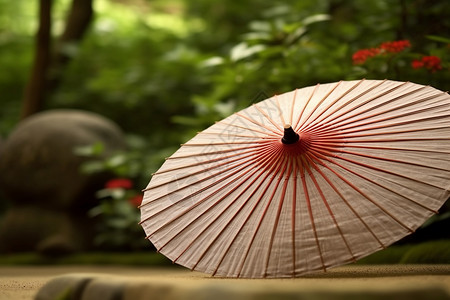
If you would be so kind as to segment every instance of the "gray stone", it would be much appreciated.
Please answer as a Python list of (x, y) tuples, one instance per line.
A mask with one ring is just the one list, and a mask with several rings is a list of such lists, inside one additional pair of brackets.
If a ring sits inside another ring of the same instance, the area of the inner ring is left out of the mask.
[(36, 295), (35, 300), (74, 299), (80, 299), (83, 292), (86, 286), (92, 279), (93, 277), (82, 274), (76, 275), (66, 275), (60, 276), (54, 279), (50, 282), (45, 285)]
[(80, 239), (88, 221), (86, 215), (87, 210), (96, 204), (95, 193), (111, 175), (106, 173), (84, 174), (80, 173), (80, 166), (90, 158), (74, 155), (74, 148), (81, 146), (87, 146), (99, 142), (103, 144), (105, 149), (104, 156), (108, 155), (115, 151), (124, 149), (125, 145), (123, 135), (119, 127), (108, 119), (93, 113), (75, 110), (53, 110), (37, 114), (22, 121), (3, 143), (0, 161), (0, 189), (12, 205), (0, 224), (0, 251), (29, 251), (38, 249), (50, 253), (60, 253), (78, 249), (83, 244)]
[(110, 300), (145, 300), (149, 299), (168, 300), (194, 299), (203, 300), (216, 299), (214, 300), (229, 299), (243, 300), (254, 299), (305, 299), (326, 300), (330, 299), (343, 300), (362, 299), (373, 300), (396, 299), (402, 300), (419, 299), (449, 299), (448, 282), (448, 266), (399, 266), (348, 266), (330, 270), (328, 275), (319, 274), (302, 278), (290, 279), (238, 279), (212, 278), (207, 275), (194, 272), (190, 273), (186, 270), (172, 271), (153, 270), (147, 269), (147, 274), (141, 270), (136, 275), (136, 269), (129, 271), (120, 270), (120, 275), (94, 273), (74, 274), (68, 274), (53, 278), (39, 290), (36, 296), (36, 300), (62, 299), (62, 294), (68, 299), (93, 300), (101, 299)]

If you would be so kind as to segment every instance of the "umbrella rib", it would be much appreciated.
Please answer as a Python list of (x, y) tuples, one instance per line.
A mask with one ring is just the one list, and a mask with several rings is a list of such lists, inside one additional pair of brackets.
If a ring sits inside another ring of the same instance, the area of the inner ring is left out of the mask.
[[(222, 229), (216, 237), (216, 238), (211, 241), (202, 254), (197, 262), (194, 266), (193, 269), (195, 269), (198, 264), (203, 258), (204, 256), (208, 251), (214, 242), (224, 231), (224, 229)], [(179, 256), (175, 261), (184, 254), (187, 249), (189, 249), (197, 238), (201, 236), (201, 235), (206, 229), (203, 230), (203, 231), (198, 234), (197, 235)], [(274, 155), (272, 153), (272, 157), (268, 155), (266, 158), (266, 162), (259, 168), (262, 168), (270, 163), (271, 159)], [(236, 200), (244, 194), (244, 192), (252, 185), (248, 185), (240, 194), (233, 202), (238, 201)], [(208, 226), (208, 227), (217, 220), (220, 216), (219, 214)], [(247, 204), (251, 197), (248, 197), (244, 204), (244, 206)], [(228, 223), (228, 224), (237, 216), (237, 212)], [(213, 275), (214, 275), (220, 265), (220, 263), (219, 263)], [(257, 188), (252, 192), (252, 195), (256, 192)], [(258, 170), (255, 170), (252, 175), (247, 178), (249, 178)], [(267, 175), (266, 173), (266, 178), (268, 177), (270, 173), (268, 173)], [(256, 180), (255, 178), (252, 183), (253, 184)], [(261, 184), (263, 183), (261, 182), (258, 187), (258, 189)], [(231, 203), (227, 208), (231, 207)], [(221, 261), (222, 261), (224, 257), (222, 257)], [(231, 246), (232, 242), (230, 245)]]
[(281, 120), (282, 125), (284, 126), (286, 123), (284, 118), (283, 113), (280, 106), (279, 101), (278, 95), (275, 95), (275, 102), (278, 109), (280, 118)]
[[(312, 116), (318, 109), (322, 104), (333, 92), (340, 84), (343, 81), (340, 81), (332, 87), (332, 89), (321, 98), (315, 106), (309, 113), (309, 114), (300, 126), (300, 128), (304, 126)], [(324, 112), (320, 112), (319, 115), (320, 115)], [(314, 121), (310, 121), (310, 123), (312, 122)]]
[[(229, 250), (234, 243), (237, 237), (248, 221), (253, 214), (256, 207), (260, 202), (267, 189), (267, 186), (263, 193), (255, 203), (251, 211), (247, 216), (236, 234), (230, 242), (228, 246), (224, 252), (223, 250), (223, 254), (215, 270), (212, 275), (214, 276), (217, 272), (219, 268), (226, 256)], [(238, 210), (230, 221), (227, 225), (228, 226), (234, 218), (238, 216), (238, 215), (242, 210), (243, 206), (247, 204), (256, 192), (262, 185), (272, 173), (272, 170), (275, 169), (276, 165), (267, 163), (261, 167), (262, 171), (266, 172), (265, 176), (261, 182), (256, 186), (251, 194), (245, 201), (244, 205)], [(252, 184), (257, 180), (255, 179)]]
[(214, 155), (219, 154), (227, 153), (232, 152), (236, 152), (249, 149), (254, 149), (254, 146), (248, 146), (246, 147), (239, 147), (228, 149), (215, 151), (207, 152), (205, 151), (193, 154), (184, 155), (174, 156), (177, 154), (175, 154), (170, 157), (166, 158), (166, 160), (169, 160), (182, 159), (200, 156)]
[[(263, 220), (268, 210), (269, 204), (270, 206), (271, 201), (268, 201), (268, 202), (254, 231), (246, 250), (241, 264), (239, 270), (237, 277), (240, 277), (240, 275), (244, 266), (246, 260), (250, 251), (252, 245), (261, 226)], [(271, 176), (269, 182), (266, 186), (263, 192), (257, 202), (257, 205), (261, 200), (262, 198), (266, 193), (269, 188), (275, 177), (276, 176)], [(274, 173), (278, 173), (281, 167), (280, 158), (278, 158), (274, 163), (273, 165), (277, 167)], [(253, 214), (255, 208), (256, 208), (256, 204), (250, 214), (246, 220), (244, 224), (246, 223), (251, 214)]]
[[(321, 122), (329, 116), (336, 112), (336, 110), (333, 111), (326, 116), (319, 120), (320, 117), (326, 112), (334, 105), (343, 98), (347, 95), (362, 83), (365, 79), (361, 79), (353, 85), (347, 90), (345, 91), (338, 97), (325, 108), (314, 120), (309, 123), (315, 123), (320, 125), (319, 122)], [(343, 81), (341, 81), (337, 84), (339, 84)]]
[[(161, 226), (146, 237), (148, 239), (157, 232), (184, 215), (205, 201), (215, 194), (215, 192), (213, 192), (207, 196), (197, 203), (187, 209)], [(179, 230), (178, 233), (158, 249), (158, 253), (160, 251), (184, 230), (198, 219), (200, 218), (201, 214), (199, 214), (196, 218), (189, 223), (185, 225), (183, 229)], [(206, 229), (198, 234), (176, 259), (173, 260), (174, 263), (192, 246), (195, 241)], [(270, 164), (271, 159), (270, 152), (268, 152), (263, 160), (262, 164), (260, 169)], [(240, 185), (236, 185), (234, 189), (217, 201), (214, 205), (218, 203), (230, 195), (233, 191), (237, 189)], [(176, 202), (144, 220), (140, 222), (140, 224), (146, 221), (150, 218), (158, 214), (172, 206), (176, 204)], [(206, 253), (211, 246), (212, 242), (206, 249), (199, 260), (192, 269), (194, 269), (198, 263)], [(238, 200), (250, 186), (249, 186), (236, 197), (233, 203)], [(249, 164), (236, 171), (231, 175), (239, 173), (243, 169), (249, 165)], [(254, 175), (259, 169), (255, 169), (251, 175), (247, 177), (247, 179)], [(209, 225), (213, 223), (218, 219), (220, 215), (218, 215)], [(246, 201), (242, 207), (250, 200), (249, 196)], [(201, 190), (203, 191), (209, 189), (210, 187), (205, 188)], [(230, 203), (225, 210), (226, 210), (230, 207), (232, 203)], [(218, 236), (220, 236), (223, 231), (224, 230), (220, 231)], [(233, 218), (233, 219), (237, 216), (237, 212)], [(254, 178), (252, 185), (256, 180)], [(268, 177), (270, 172), (265, 176)], [(253, 195), (257, 189), (251, 194)], [(258, 187), (262, 184), (263, 180)], [(229, 224), (232, 220), (227, 223)], [(206, 209), (209, 210), (210, 208)]]
[[(252, 153), (255, 153), (256, 149), (253, 149), (253, 151), (246, 151), (242, 153), (247, 154), (247, 155), (227, 161), (221, 164), (216, 165), (212, 167), (206, 168), (200, 171), (197, 171), (193, 173), (188, 174), (183, 177), (178, 178), (183, 179), (188, 177), (192, 175), (194, 175), (208, 171), (212, 169), (238, 161), (249, 157), (252, 156)], [(213, 162), (227, 159), (236, 156), (234, 155), (230, 156), (222, 157), (221, 158), (209, 160), (205, 161), (197, 162), (194, 164), (174, 168), (166, 170), (159, 170), (156, 172), (152, 174), (154, 175), (158, 175), (172, 171), (180, 170), (180, 169), (203, 165), (206, 163), (210, 163)], [(157, 188), (168, 183), (169, 182), (164, 182), (166, 183), (161, 183), (148, 187), (147, 188), (143, 190), (143, 192), (156, 188)], [(258, 146), (258, 151), (262, 151), (265, 147), (265, 143), (260, 143), (259, 148)]]
[[(276, 186), (272, 193), (270, 203), (275, 195), (277, 189), (284, 176), (284, 182), (280, 199), (275, 220), (273, 226), (269, 244), (267, 256), (265, 264), (265, 269), (263, 277), (266, 277), (272, 248), (275, 237), (276, 231), (279, 221), (283, 205), (287, 187), (290, 175), (291, 175), (292, 167), (290, 163), (288, 156), (285, 160), (285, 163), (283, 163), (283, 168), (277, 180)], [(289, 167), (285, 176), (282, 175), (286, 172), (287, 164), (289, 164)]]
[[(448, 169), (446, 168), (442, 168), (434, 166), (430, 166), (414, 162), (409, 162), (401, 160), (383, 157), (379, 157), (372, 155), (360, 153), (357, 152), (340, 149), (339, 152), (357, 156), (384, 161), (388, 161), (391, 162), (404, 164), (414, 166), (422, 167), (441, 171), (448, 171)], [(330, 147), (323, 146), (316, 144), (318, 145), (315, 145), (316, 149), (321, 149), (331, 153), (331, 152), (335, 151), (335, 149)]]
[[(358, 132), (358, 129), (353, 132), (342, 133), (342, 136), (346, 139), (364, 137), (383, 135), (388, 135), (392, 136), (398, 134), (419, 132), (440, 129), (447, 129), (450, 127), (446, 126), (435, 126), (437, 127), (425, 128), (418, 128), (408, 129), (393, 131), (388, 131), (369, 133), (354, 134), (354, 132)], [(414, 140), (420, 141), (423, 140), (439, 140), (444, 139), (442, 140), (447, 140), (450, 138), (421, 138), (417, 137), (407, 138), (397, 138), (393, 137), (392, 139), (385, 139), (388, 141), (396, 141), (403, 140), (401, 141)], [(380, 128), (387, 127), (389, 126), (382, 126), (384, 127), (380, 127)], [(403, 124), (396, 124), (399, 125), (405, 125)]]
[[(408, 116), (413, 116), (418, 113), (423, 112), (437, 108), (440, 106), (449, 106), (444, 104), (436, 107), (428, 108), (424, 109), (397, 115), (393, 117), (388, 117), (376, 120), (370, 121), (365, 122), (360, 124), (354, 124), (353, 126), (341, 128), (340, 131), (341, 134), (345, 134), (349, 133), (358, 132), (362, 130), (357, 128), (365, 125), (378, 123), (383, 122), (389, 120), (400, 118)], [(446, 118), (449, 116), (447, 115), (437, 115), (439, 116), (426, 117), (403, 121), (395, 123), (389, 123), (389, 124), (374, 126), (363, 130), (371, 130), (389, 127), (397, 126), (426, 121), (437, 119)], [(352, 130), (347, 130), (352, 128)]]
[[(353, 261), (357, 261), (344, 235), (342, 230), (337, 221), (335, 215), (332, 210), (325, 196), (316, 179), (316, 178), (309, 167), (308, 164), (305, 164), (305, 167), (317, 190), (328, 212), (332, 219), (334, 224), (340, 235), (348, 251), (351, 256)], [(306, 155), (306, 158), (316, 171), (318, 171), (321, 175), (326, 177), (326, 175), (319, 171), (319, 169), (317, 165), (312, 158), (308, 155)], [(328, 182), (330, 180), (324, 179)]]
[[(218, 168), (223, 166), (230, 165), (230, 162), (235, 162), (240, 160), (247, 159), (246, 161), (250, 161), (253, 159), (249, 157), (255, 156), (253, 155), (255, 154), (250, 154), (243, 157), (238, 158), (228, 162), (223, 163), (207, 168), (181, 176), (176, 180), (180, 180), (185, 179), (192, 176), (192, 175), (196, 175), (204, 173)], [(143, 192), (146, 192), (153, 189), (158, 188), (167, 184), (173, 182), (173, 180), (169, 179), (169, 181), (156, 184), (148, 187), (143, 190)], [(191, 184), (195, 184), (207, 179), (209, 179), (213, 176), (217, 175), (218, 174), (214, 174), (203, 179), (193, 183)], [(180, 190), (190, 186), (185, 186), (181, 188), (170, 192), (167, 195), (178, 192)], [(225, 169), (225, 170), (218, 173), (219, 174), (232, 168), (236, 167), (238, 164), (234, 165), (232, 165), (232, 167)], [(160, 197), (153, 199), (150, 203), (164, 197), (164, 195)], [(148, 203), (143, 204), (144, 205)]]
[[(372, 199), (362, 191), (335, 171), (328, 167), (326, 167), (338, 176), (342, 180), (345, 182), (357, 192), (376, 206), (386, 214), (400, 225), (412, 233), (414, 230), (410, 228), (386, 210), (374, 200)], [(317, 151), (312, 150), (316, 155), (323, 158), (333, 164), (340, 167), (345, 170), (360, 177), (364, 178), (365, 177), (345, 167), (341, 164)], [(369, 166), (358, 162), (340, 157), (341, 159), (369, 168), (376, 170), (382, 170), (378, 168)], [(385, 170), (386, 173), (408, 178), (406, 176), (402, 176)], [(412, 180), (418, 182), (417, 180), (411, 179)]]
[[(381, 150), (396, 151), (400, 151), (421, 152), (429, 153), (442, 154), (450, 154), (450, 151), (433, 150), (429, 149), (416, 149), (410, 148), (388, 147), (377, 146), (359, 145), (352, 145), (352, 143), (348, 143), (344, 146), (350, 148), (364, 149)], [(343, 144), (330, 144), (329, 146), (334, 148), (343, 146)]]
[[(355, 107), (350, 109), (351, 110), (343, 110), (343, 108), (350, 104), (359, 98), (367, 94), (380, 86), (385, 82), (386, 82), (386, 79), (376, 83), (372, 86), (361, 92), (361, 93), (345, 102), (339, 107), (330, 113), (324, 118), (320, 121), (323, 122), (328, 118), (333, 117), (332, 119), (327, 121), (326, 124), (330, 124), (329, 125), (333, 124), (333, 120), (335, 120), (340, 117), (348, 113), (361, 106), (366, 104), (376, 98), (383, 95), (383, 94), (387, 92), (384, 92), (380, 95), (375, 96), (359, 104)], [(317, 125), (314, 123), (309, 123), (309, 124), (304, 127), (306, 128), (301, 128), (303, 131), (312, 129), (311, 128), (311, 127), (315, 127)], [(335, 116), (336, 112), (341, 112)], [(358, 84), (360, 83), (355, 83)]]
[[(227, 223), (210, 242), (208, 246), (205, 249), (196, 263), (193, 267), (194, 270), (198, 264), (204, 257), (211, 248), (215, 241), (219, 239), (221, 235), (225, 232), (225, 228), (236, 218), (239, 212), (243, 207), (249, 203), (250, 197), (248, 197), (240, 208), (232, 217)], [(239, 195), (235, 197), (233, 201), (231, 201), (229, 205), (224, 209), (222, 213), (216, 216), (208, 225), (208, 227), (218, 220), (221, 215), (227, 210), (256, 182), (257, 178), (254, 178), (251, 183), (247, 186), (245, 188)], [(215, 275), (226, 254), (225, 250), (224, 255), (216, 267), (212, 275), (213, 276)], [(191, 243), (183, 252), (184, 253), (193, 243), (204, 231), (202, 231), (193, 239)], [(246, 180), (255, 174), (259, 170), (254, 170), (251, 176), (248, 176)], [(258, 186), (252, 193), (251, 195), (253, 195), (262, 183), (262, 181)], [(232, 244), (231, 243), (227, 249), (227, 251)], [(236, 189), (240, 186), (238, 185), (235, 189)]]
[(293, 124), (293, 115), (295, 107), (297, 95), (298, 88), (297, 90), (296, 88), (293, 94), (293, 97), (291, 102), (292, 104), (290, 111), (290, 115), (289, 124)]
[[(252, 118), (243, 114), (244, 113), (238, 112), (237, 111), (236, 115), (241, 117), (260, 127), (272, 132), (277, 135), (279, 135), (281, 130), (281, 129), (278, 131), (273, 130), (272, 128), (268, 127), (265, 125), (258, 122)], [(254, 104), (254, 105), (259, 111), (259, 108)], [(277, 127), (279, 130), (278, 126)]]
[(221, 125), (225, 125), (228, 127), (234, 127), (246, 130), (247, 131), (256, 132), (264, 134), (266, 136), (278, 137), (280, 135), (279, 133), (275, 135), (275, 134), (268, 133), (267, 131), (264, 131), (252, 128), (242, 126), (234, 124), (235, 123), (230, 123), (223, 121), (221, 121), (217, 123), (220, 123)]
[[(361, 111), (350, 114), (350, 112), (353, 112), (355, 108), (340, 115), (335, 117), (333, 122), (327, 121), (329, 122), (321, 123), (317, 122), (313, 127), (307, 128), (310, 130), (316, 130), (314, 131), (322, 130), (326, 130), (326, 128), (330, 127), (334, 128), (338, 126), (340, 127), (344, 125), (369, 118), (367, 116), (361, 117), (355, 120), (348, 120), (354, 117), (359, 116), (367, 112), (383, 106), (395, 101), (411, 95), (426, 88), (422, 86), (418, 88), (407, 93), (402, 94), (394, 98), (393, 98)], [(380, 97), (385, 96), (406, 84), (404, 84), (397, 86), (390, 90), (389, 90), (367, 100), (363, 103), (357, 106), (360, 107)], [(370, 117), (372, 117), (395, 110), (405, 107), (411, 106), (411, 103), (408, 103), (382, 112), (372, 114)], [(412, 102), (415, 103), (419, 103), (423, 101), (431, 99), (435, 97), (435, 95), (429, 97)], [(336, 119), (346, 114), (348, 115), (344, 118), (339, 120)], [(323, 122), (324, 120), (319, 121)]]
[[(176, 205), (180, 202), (202, 193), (208, 190), (212, 187), (220, 183), (222, 181), (215, 181), (207, 186), (200, 189), (182, 198), (178, 201), (173, 203), (154, 213), (146, 219), (141, 221), (140, 224), (157, 215), (171, 208)], [(149, 237), (157, 232), (163, 228), (170, 223), (174, 221), (185, 214), (191, 210), (199, 204), (216, 193), (212, 192), (211, 194), (202, 199), (197, 203), (173, 218), (155, 230), (147, 236)], [(241, 171), (253, 163), (250, 159), (246, 164), (240, 164), (241, 167), (231, 173), (226, 177), (232, 176)], [(164, 197), (169, 195), (167, 193)], [(209, 179), (212, 177), (208, 178)]]
[[(187, 228), (197, 221), (207, 211), (231, 195), (235, 191), (240, 187), (240, 184), (237, 184), (224, 195), (215, 201), (215, 203), (200, 214), (199, 213), (197, 217), (186, 224), (172, 237), (163, 245), (157, 250), (160, 251), (168, 244), (179, 235)], [(183, 216), (202, 203), (209, 199), (216, 194), (214, 191), (208, 195), (204, 197), (201, 201), (190, 207), (165, 223), (156, 230), (146, 237), (148, 238), (166, 226)], [(245, 193), (250, 186), (247, 186), (243, 191), (230, 202), (221, 214), (216, 215), (216, 217), (210, 222), (206, 228), (210, 226), (227, 210)], [(176, 262), (194, 243), (201, 235), (205, 231), (201, 231), (193, 238), (191, 242), (181, 253), (173, 262)], [(243, 181), (245, 181), (252, 177), (259, 169), (253, 169), (253, 171), (247, 170), (243, 174), (243, 176), (247, 176)], [(210, 246), (206, 248), (206, 249), (197, 262), (192, 269), (194, 269), (201, 260), (206, 253)], [(229, 177), (238, 173), (243, 169), (249, 166), (248, 165), (232, 173)], [(220, 236), (223, 230), (218, 233), (218, 236), (211, 243), (211, 244)], [(252, 182), (252, 184), (256, 181), (256, 177)]]
[[(164, 224), (147, 236), (148, 239), (154, 234), (177, 219), (181, 217), (202, 203), (197, 203), (192, 206)], [(169, 243), (173, 239), (185, 229), (192, 224), (198, 219), (199, 219), (201, 215), (199, 216), (186, 225), (173, 237), (157, 250), (159, 251)], [(273, 155), (269, 150), (263, 158), (262, 164), (260, 168), (264, 167), (264, 166), (269, 164)], [(173, 262), (175, 262), (192, 246), (195, 241), (206, 229), (200, 232), (182, 252)], [(250, 165), (249, 162), (247, 165), (233, 172), (229, 177), (238, 173)], [(207, 196), (199, 202), (203, 202), (205, 201), (215, 194), (215, 192), (213, 192)], [(216, 182), (205, 188), (204, 188), (199, 192), (202, 192), (208, 189), (213, 185), (218, 184)], [(162, 210), (152, 215), (152, 217), (156, 215), (169, 208), (168, 206)], [(231, 192), (229, 193), (216, 202), (216, 204), (227, 197)], [(219, 215), (209, 224), (211, 225), (220, 215)], [(252, 175), (248, 176), (249, 179), (253, 174), (257, 172), (257, 168)], [(204, 253), (206, 253), (208, 249), (211, 245), (207, 247)], [(240, 186), (238, 185), (234, 188), (236, 189)], [(172, 206), (176, 204), (176, 203), (169, 205)], [(196, 266), (201, 259), (200, 259), (194, 267)], [(233, 201), (235, 201), (239, 198), (237, 198)], [(242, 195), (245, 191), (241, 193)]]
[(278, 124), (263, 110), (257, 105), (259, 104), (254, 104), (254, 106), (262, 115), (278, 129), (281, 131), (284, 129)]
[[(338, 124), (340, 130), (348, 128), (358, 127), (362, 125), (370, 124), (378, 122), (397, 118), (408, 115), (413, 114), (419, 111), (419, 110), (413, 112), (405, 113), (401, 115), (397, 115), (373, 121), (367, 121), (362, 124), (356, 124), (349, 126), (347, 125), (354, 123), (358, 122), (362, 120), (367, 120), (374, 117), (405, 108), (406, 107), (411, 107), (415, 104), (421, 104), (425, 101), (437, 98), (437, 95), (433, 95), (425, 98), (420, 98), (413, 102), (409, 102), (405, 104), (383, 111), (366, 116), (360, 116), (360, 115), (369, 111), (372, 111), (378, 107), (380, 107), (389, 103), (411, 95), (416, 92), (425, 88), (426, 87), (421, 87), (417, 89), (405, 94), (403, 94), (395, 98), (390, 99), (378, 105), (352, 115), (350, 115), (340, 121), (333, 124), (334, 129)], [(348, 120), (356, 116), (360, 117), (353, 120)], [(422, 110), (426, 109), (421, 109)]]
[[(433, 213), (437, 213), (437, 211), (430, 208), (416, 201), (405, 196), (394, 190), (388, 188), (382, 185), (377, 182), (347, 168), (344, 168), (348, 171), (368, 181), (389, 191), (401, 197), (406, 199), (415, 204)], [(354, 155), (366, 157), (376, 159), (389, 161), (398, 163), (402, 163), (412, 165), (416, 165), (422, 167), (428, 167), (426, 166), (414, 163), (410, 163), (397, 160), (389, 159), (385, 159), (373, 156), (368, 155), (364, 155), (348, 151), (342, 151), (342, 152)], [(429, 185), (438, 188), (442, 188), (431, 184), (408, 177), (399, 175), (397, 173), (389, 172), (379, 168), (373, 167), (367, 164), (357, 163), (360, 165), (372, 169), (379, 171), (382, 171), (389, 174), (398, 176), (403, 177), (407, 179)], [(443, 171), (449, 171), (445, 169), (434, 167), (429, 167), (427, 168)], [(345, 159), (341, 157), (337, 157), (345, 160), (352, 163), (355, 163), (355, 160)]]
[(309, 104), (313, 96), (317, 90), (319, 88), (320, 84), (317, 84), (313, 89), (310, 95), (305, 104), (306, 105), (303, 105), (301, 110), (298, 116), (297, 120), (294, 127), (294, 125), (291, 127), (296, 131), (298, 131), (299, 124), (301, 119), (302, 118), (306, 108)]
[[(386, 142), (395, 142), (416, 141), (449, 141), (450, 139), (450, 138), (444, 137), (433, 137), (417, 138), (414, 137), (410, 138), (393, 138), (375, 139), (359, 140), (354, 142), (363, 143), (367, 143)], [(367, 135), (366, 136), (384, 135), (389, 133), (383, 132), (385, 133), (382, 133)], [(422, 131), (426, 131), (435, 129), (437, 128), (430, 128), (432, 129), (427, 129), (417, 130), (416, 132)], [(360, 137), (359, 134), (358, 136), (354, 136), (346, 137), (347, 138), (356, 138)], [(347, 143), (351, 143), (348, 140), (344, 142)], [(397, 133), (407, 133), (405, 132), (394, 132)], [(449, 128), (447, 127), (442, 127), (445, 128)]]
[[(347, 158), (333, 154), (332, 154), (328, 151), (324, 151), (322, 154), (335, 157), (346, 161), (355, 164), (374, 170), (389, 174), (420, 183), (428, 185), (435, 188), (442, 189), (444, 189), (442, 187), (426, 182), (415, 179), (401, 174), (390, 171), (380, 168), (363, 163)], [(449, 171), (445, 169), (441, 169), (436, 167), (427, 167), (432, 169), (447, 171)], [(404, 162), (402, 163), (415, 165), (415, 163), (406, 163)], [(419, 166), (426, 167), (428, 166), (419, 165)], [(340, 152), (344, 152), (346, 151), (342, 151)], [(372, 158), (376, 158), (378, 157), (374, 157)], [(383, 158), (379, 158), (377, 159), (381, 159)]]
[(293, 181), (293, 185), (292, 206), (292, 225), (291, 223), (292, 229), (292, 237), (291, 235), (292, 241), (292, 246), (293, 272), (294, 278), (296, 275), (296, 223), (296, 212), (297, 190), (297, 185), (298, 175), (297, 177), (298, 172), (297, 165), (292, 162), (294, 166)]
[[(178, 171), (184, 169), (192, 167), (201, 166), (203, 165), (221, 161), (225, 161), (235, 156), (233, 155), (228, 155), (226, 156), (220, 157), (212, 159), (200, 161), (186, 165), (170, 168), (162, 170), (158, 170), (157, 172), (153, 173), (153, 175), (159, 175), (167, 173), (174, 171)], [(226, 162), (227, 163), (231, 162), (231, 163), (239, 160), (240, 159), (249, 157), (253, 152), (254, 154), (254, 149), (250, 149), (239, 153), (242, 154), (247, 154), (245, 155), (240, 157)], [(214, 167), (221, 166), (226, 163), (223, 164), (217, 165)]]
[[(224, 230), (222, 229), (223, 230), (218, 233), (220, 234), (216, 236), (216, 238), (211, 241), (208, 246), (202, 254), (197, 262), (194, 266), (193, 269), (195, 269), (195, 268), (199, 262), (203, 259), (204, 256), (210, 248), (214, 242), (220, 235)], [(218, 215), (209, 225), (208, 227), (216, 220), (217, 220), (220, 215)], [(197, 235), (197, 237), (190, 243), (192, 244), (196, 238), (197, 239), (204, 231), (201, 232), (201, 233)], [(257, 179), (253, 180), (256, 181), (256, 180)], [(273, 194), (272, 197), (273, 199)]]
[[(342, 82), (343, 81), (339, 81), (333, 86), (329, 92), (322, 97), (320, 101), (318, 101), (314, 108), (311, 110), (308, 116), (302, 123), (299, 127), (303, 127), (317, 110), (322, 104), (335, 90)], [(309, 122), (308, 124), (310, 124), (313, 122), (325, 112), (329, 107), (329, 105), (325, 110), (321, 111), (317, 117)]]
[(228, 137), (238, 137), (247, 138), (266, 139), (273, 139), (274, 136), (273, 135), (257, 136), (253, 135), (235, 134), (224, 134), (220, 132), (203, 132), (200, 134), (205, 135), (223, 136)]
[[(347, 206), (365, 227), (367, 230), (374, 238), (380, 245), (382, 248), (386, 248), (386, 247), (376, 235), (370, 227), (363, 219), (344, 196), (332, 182), (323, 172), (321, 169), (316, 166), (316, 170), (327, 182), (331, 187), (339, 196), (344, 202)], [(319, 164), (325, 167), (331, 171), (335, 174), (335, 171), (333, 170), (320, 159), (318, 157), (311, 153), (310, 156), (314, 158), (314, 160), (318, 161)]]
[(313, 231), (315, 241), (319, 254), (322, 267), (323, 270), (326, 271), (326, 269), (322, 252), (318, 238), (316, 226), (315, 225), (314, 216), (312, 212), (311, 200), (309, 194), (305, 176), (305, 170), (304, 165), (306, 165), (306, 162), (304, 157), (297, 157), (297, 164), (300, 168), (300, 170), (302, 185), (305, 195), (305, 199), (307, 204), (309, 219), (310, 219), (311, 227)]
[(237, 142), (233, 141), (223, 142), (212, 143), (214, 142), (204, 143), (196, 143), (192, 142), (184, 144), (181, 144), (181, 146), (186, 147), (194, 147), (217, 146), (221, 146), (226, 145), (224, 146), (235, 145), (239, 145), (254, 144), (258, 144), (261, 142), (257, 140), (253, 141), (247, 141)]
[[(159, 197), (152, 199), (151, 200), (147, 202), (142, 204), (141, 207), (147, 205), (156, 201), (162, 199), (167, 196), (175, 193), (199, 183), (210, 179), (220, 174), (222, 174), (235, 168), (239, 166), (239, 164), (235, 164), (237, 165), (231, 165), (231, 166), (227, 168), (211, 175), (203, 178), (197, 181), (181, 187), (177, 189), (163, 195)], [(228, 163), (224, 163), (219, 165), (218, 165), (205, 169), (196, 172), (190, 173), (177, 179), (178, 180), (185, 179), (192, 176), (193, 175), (204, 173), (207, 171), (214, 170), (214, 169), (223, 165), (228, 165)], [(240, 164), (253, 161), (255, 159), (255, 155), (249, 155), (245, 158), (249, 158), (245, 161), (240, 163)], [(148, 188), (143, 191), (148, 191), (157, 187), (163, 186), (164, 185), (169, 183), (171, 182), (167, 182), (165, 183), (156, 185)], [(237, 161), (241, 159), (238, 159), (234, 161)]]

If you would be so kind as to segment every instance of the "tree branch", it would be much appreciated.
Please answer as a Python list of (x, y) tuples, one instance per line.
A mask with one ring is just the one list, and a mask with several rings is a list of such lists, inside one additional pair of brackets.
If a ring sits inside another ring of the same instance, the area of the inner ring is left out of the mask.
[(47, 78), (50, 61), (51, 52), (50, 48), (51, 44), (51, 16), (52, 0), (40, 0), (39, 15), (39, 25), (36, 37), (35, 46), (35, 55), (30, 77), (25, 88), (21, 117), (22, 119), (41, 110), (43, 107), (47, 86)]
[(59, 39), (54, 51), (54, 56), (51, 55), (51, 14), (52, 0), (40, 0), (39, 15), (39, 26), (36, 38), (35, 56), (30, 78), (25, 89), (21, 118), (25, 118), (43, 109), (46, 96), (51, 94), (58, 87), (67, 64), (70, 60), (71, 56), (66, 50), (67, 45), (80, 42), (87, 30), (91, 22), (93, 14), (93, 0), (73, 0), (67, 19), (65, 29)]
[(93, 0), (73, 0), (71, 8), (68, 15), (65, 29), (59, 39), (55, 53), (55, 64), (59, 67), (63, 67), (70, 59), (70, 57), (64, 49), (68, 44), (77, 43), (82, 39), (88, 28), (91, 22), (93, 14)]

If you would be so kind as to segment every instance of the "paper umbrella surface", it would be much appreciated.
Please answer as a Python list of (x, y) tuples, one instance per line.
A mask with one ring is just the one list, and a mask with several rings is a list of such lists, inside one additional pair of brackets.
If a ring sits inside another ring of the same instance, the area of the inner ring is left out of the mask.
[(448, 94), (431, 87), (405, 82), (369, 80), (359, 80), (317, 85), (296, 90), (264, 100), (230, 116), (208, 128), (194, 137), (173, 154), (153, 176), (145, 191), (141, 209), (141, 223), (148, 238), (160, 252), (176, 263), (192, 269), (224, 277), (294, 277), (355, 261), (387, 246), (413, 232), (440, 208), (449, 196), (450, 176), (450, 98)]

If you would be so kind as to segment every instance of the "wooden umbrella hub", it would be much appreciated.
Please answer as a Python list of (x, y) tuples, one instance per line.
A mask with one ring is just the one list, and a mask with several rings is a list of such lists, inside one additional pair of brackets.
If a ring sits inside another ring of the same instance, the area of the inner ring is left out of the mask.
[(305, 153), (308, 149), (311, 143), (311, 135), (304, 132), (296, 133), (292, 128), (290, 124), (284, 126), (284, 133), (280, 146), (282, 146), (284, 153), (291, 156), (298, 156)]

